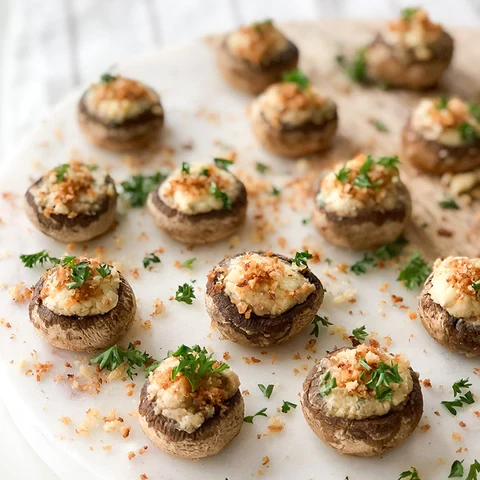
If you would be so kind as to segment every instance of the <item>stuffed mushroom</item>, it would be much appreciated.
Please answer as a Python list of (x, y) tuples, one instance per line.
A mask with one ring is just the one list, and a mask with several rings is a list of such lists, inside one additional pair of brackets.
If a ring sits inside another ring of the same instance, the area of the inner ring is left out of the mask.
[(454, 42), (451, 36), (439, 25), (431, 22), (426, 11), (418, 8), (409, 8), (402, 11), (401, 19), (388, 22), (385, 29), (375, 37), (372, 43), (367, 46), (364, 56), (366, 67), (367, 75), (371, 80), (390, 86), (418, 90), (433, 87), (438, 83), (443, 73), (449, 65), (453, 56)]
[(250, 117), (253, 131), (264, 148), (272, 153), (287, 157), (297, 158), (324, 150), (328, 147), (337, 129), (337, 111), (336, 104), (330, 99), (322, 95), (301, 72), (297, 71), (284, 76), (286, 81), (272, 85), (253, 102), (250, 111)]
[(411, 200), (408, 190), (399, 177), (397, 157), (383, 157), (376, 161), (369, 155), (360, 154), (337, 171), (329, 173), (322, 181), (316, 197), (312, 217), (314, 225), (325, 239), (334, 245), (356, 249), (367, 249), (393, 242), (403, 231), (410, 218), (411, 210)]
[(301, 403), (304, 416), (311, 429), (322, 441), (342, 454), (366, 457), (380, 455), (402, 443), (414, 432), (423, 414), (423, 397), (417, 374), (411, 369), (408, 359), (402, 355), (392, 355), (384, 353), (376, 348), (362, 344), (355, 348), (342, 348), (331, 352), (312, 369), (304, 382), (301, 394)]
[(137, 149), (148, 146), (156, 142), (164, 122), (164, 113), (159, 95), (151, 88), (135, 80), (124, 78), (118, 75), (103, 74), (99, 82), (91, 84), (82, 96), (78, 105), (78, 119), (81, 130), (89, 141), (99, 147), (114, 151), (124, 151)]
[(321, 282), (310, 270), (302, 257), (309, 252), (297, 253), (295, 259), (290, 259), (284, 256), (268, 252), (247, 252), (223, 259), (208, 275), (205, 300), (207, 310), (213, 323), (223, 336), (237, 343), (257, 347), (266, 347), (276, 345), (287, 341), (296, 335), (307, 325), (311, 323), (323, 301), (324, 291)]
[(29, 307), (30, 320), (42, 338), (55, 347), (71, 351), (90, 352), (111, 347), (117, 343), (131, 327), (135, 319), (136, 303), (134, 294), (129, 284), (119, 271), (114, 267), (86, 257), (64, 257), (59, 263), (45, 272), (35, 286)]
[(442, 97), (431, 99), (423, 99), (413, 112), (403, 129), (402, 140), (403, 156), (415, 166), (427, 172), (436, 174), (464, 172), (480, 166), (480, 106), (475, 103), (466, 102), (457, 97), (449, 98)]
[(224, 363), (215, 361), (205, 349), (197, 346), (192, 348), (182, 345), (179, 349), (163, 360), (149, 376), (141, 391), (139, 407), (139, 418), (142, 429), (153, 444), (167, 453), (179, 457), (190, 459), (198, 459), (217, 454), (238, 435), (242, 427), (244, 415), (244, 401), (239, 389), (240, 383), (237, 375)]
[(25, 197), (25, 209), (28, 217), (34, 226), (47, 235), (61, 242), (83, 242), (99, 236), (107, 232), (115, 222), (117, 197), (114, 181), (105, 171), (97, 166), (73, 161), (68, 164), (62, 164), (51, 170), (34, 183), (27, 191)]
[(299, 57), (299, 52), (296, 46), (277, 29), (271, 20), (263, 21), (249, 26), (245, 26), (227, 35), (220, 46), (218, 52), (218, 65), (221, 73), (230, 84), (236, 88), (251, 94), (261, 93), (268, 86), (280, 80), (283, 72), (294, 69), (297, 65)]
[(147, 200), (147, 207), (157, 226), (177, 241), (191, 245), (210, 243), (230, 236), (240, 228), (246, 218), (247, 200), (246, 189), (241, 181), (225, 168), (232, 161), (224, 159), (216, 159), (218, 164), (225, 167), (203, 163), (190, 164), (183, 162), (182, 167), (171, 173), (161, 185), (150, 194)]
[(426, 281), (419, 302), (419, 311), (422, 322), (428, 333), (441, 345), (451, 351), (471, 357), (480, 356), (480, 258), (448, 257), (444, 259), (438, 259), (434, 264), (432, 273)]

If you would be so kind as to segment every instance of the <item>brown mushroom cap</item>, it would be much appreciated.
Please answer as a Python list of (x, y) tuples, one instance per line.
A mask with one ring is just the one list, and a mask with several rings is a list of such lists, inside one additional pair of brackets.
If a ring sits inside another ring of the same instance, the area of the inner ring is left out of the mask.
[(58, 348), (72, 351), (89, 352), (106, 349), (116, 344), (130, 328), (134, 322), (136, 310), (136, 301), (134, 293), (126, 279), (120, 273), (120, 282), (118, 292), (118, 303), (113, 309), (104, 314), (81, 316), (74, 315), (70, 316), (60, 315), (55, 313), (44, 306), (40, 295), (45, 282), (45, 277), (41, 278), (35, 286), (29, 306), (29, 315), (32, 323), (41, 337), (50, 344)]
[(480, 139), (461, 145), (446, 145), (436, 141), (425, 139), (422, 134), (417, 131), (413, 128), (410, 117), (402, 130), (402, 149), (403, 156), (411, 163), (417, 167), (427, 172), (435, 174), (452, 173), (458, 173), (470, 170), (480, 166)]
[(271, 125), (262, 113), (256, 115), (252, 115), (251, 120), (253, 130), (263, 147), (268, 151), (281, 156), (295, 158), (299, 158), (326, 149), (329, 145), (336, 132), (338, 123), (337, 113), (336, 108), (330, 116), (325, 118), (325, 120), (322, 124), (311, 122), (305, 123), (301, 125), (282, 125), (278, 128)]
[(389, 86), (417, 90), (427, 89), (436, 85), (449, 65), (453, 55), (454, 43), (453, 39), (447, 32), (443, 32), (436, 41), (428, 46), (432, 53), (430, 60), (421, 61), (415, 57), (412, 49), (406, 49), (386, 42), (379, 33), (367, 48), (365, 56), (368, 77), (377, 82), (383, 82)]
[(80, 128), (82, 132), (89, 141), (98, 147), (113, 151), (125, 151), (139, 149), (148, 146), (156, 141), (164, 123), (164, 111), (159, 98), (157, 102), (154, 102), (148, 110), (132, 118), (130, 118), (120, 123), (108, 122), (90, 113), (86, 107), (85, 102), (85, 96), (88, 90), (82, 95), (78, 104), (77, 115)]
[(196, 214), (187, 214), (170, 207), (161, 199), (158, 192), (158, 188), (149, 194), (147, 201), (147, 207), (157, 226), (164, 231), (175, 240), (190, 245), (211, 243), (230, 236), (238, 230), (245, 221), (247, 206), (247, 195), (245, 187), (240, 180), (235, 179), (238, 185), (238, 193), (236, 198), (232, 203), (232, 209), (213, 210), (209, 212)]
[(141, 390), (139, 408), (139, 418), (142, 429), (153, 444), (167, 453), (178, 457), (190, 459), (198, 459), (217, 454), (238, 435), (242, 427), (244, 415), (244, 400), (238, 389), (236, 394), (226, 402), (226, 408), (215, 413), (213, 417), (205, 421), (199, 429), (192, 433), (188, 433), (178, 429), (175, 421), (154, 412), (154, 403), (147, 396), (147, 388), (149, 384), (148, 379)]
[(47, 235), (59, 241), (67, 243), (75, 243), (87, 241), (102, 235), (108, 231), (115, 222), (117, 198), (114, 181), (110, 176), (107, 176), (105, 181), (107, 185), (112, 185), (115, 191), (114, 195), (105, 197), (102, 201), (97, 210), (91, 214), (81, 213), (76, 216), (71, 218), (67, 215), (61, 214), (52, 214), (47, 217), (36, 203), (32, 194), (31, 189), (40, 183), (42, 178), (36, 181), (27, 191), (25, 195), (25, 210), (28, 217), (34, 226)]
[(423, 325), (432, 338), (449, 350), (453, 352), (463, 354), (469, 357), (480, 356), (480, 324), (476, 318), (458, 318), (449, 314), (447, 310), (432, 299), (429, 292), (432, 286), (433, 273), (427, 278), (420, 296), (418, 305), (420, 317)]
[[(324, 293), (322, 282), (312, 273), (308, 267), (299, 272), (314, 285), (315, 289), (302, 304), (297, 304), (282, 314), (274, 316), (259, 316), (252, 312), (248, 318), (238, 312), (237, 307), (223, 291), (218, 291), (215, 287), (222, 269), (228, 267), (231, 260), (245, 253), (241, 253), (232, 257), (227, 257), (221, 261), (208, 277), (206, 288), (205, 302), (207, 311), (211, 318), (213, 323), (223, 336), (239, 344), (257, 347), (266, 347), (283, 343), (296, 335), (306, 326), (311, 323), (323, 301)], [(288, 258), (282, 255), (271, 254), (285, 262), (291, 262)], [(265, 252), (253, 252), (263, 256)]]
[(233, 56), (228, 47), (225, 39), (219, 47), (217, 54), (217, 61), (219, 69), (223, 76), (232, 86), (249, 94), (258, 94), (262, 92), (270, 85), (281, 80), (282, 73), (293, 69), (298, 65), (299, 53), (298, 48), (289, 40), (286, 49), (274, 59), (264, 64), (255, 65), (244, 59)]
[(313, 431), (322, 441), (342, 454), (368, 457), (382, 454), (404, 442), (415, 430), (423, 414), (423, 397), (417, 373), (410, 369), (413, 382), (413, 388), (408, 397), (404, 402), (392, 408), (386, 415), (371, 417), (360, 420), (329, 416), (326, 411), (324, 399), (316, 393), (322, 380), (321, 376), (326, 371), (315, 366), (310, 372), (304, 382), (301, 394), (302, 411), (307, 422)]
[(383, 210), (371, 208), (366, 208), (360, 211), (354, 216), (340, 216), (319, 206), (315, 200), (312, 216), (312, 221), (316, 228), (327, 241), (337, 246), (355, 249), (365, 249), (374, 248), (394, 241), (401, 235), (410, 219), (411, 211), (411, 197), (405, 185), (401, 184), (398, 203), (396, 208), (391, 210)]

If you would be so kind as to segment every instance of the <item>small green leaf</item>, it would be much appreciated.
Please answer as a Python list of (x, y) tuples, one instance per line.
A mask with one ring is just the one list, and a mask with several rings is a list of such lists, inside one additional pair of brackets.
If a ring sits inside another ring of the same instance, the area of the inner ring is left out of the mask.
[(148, 268), (151, 263), (161, 263), (161, 261), (159, 257), (153, 252), (144, 257), (143, 262), (144, 268)]
[(464, 468), (462, 464), (463, 464), (464, 460), (460, 461), (459, 460), (455, 460), (452, 464), (449, 476), (448, 478), (462, 478), (464, 474)]
[(309, 78), (302, 72), (298, 69), (282, 74), (282, 81), (296, 84), (299, 90), (303, 90), (307, 88), (310, 84)]
[(344, 167), (339, 170), (339, 171), (335, 173), (335, 177), (338, 178), (336, 179), (342, 183), (346, 183), (348, 181), (349, 177), (350, 169), (346, 167)]
[(478, 133), (476, 129), (469, 123), (465, 121), (458, 125), (457, 129), (459, 132), (462, 140), (466, 142), (471, 142), (475, 141), (478, 137)]
[(438, 99), (435, 106), (437, 110), (442, 110), (447, 108), (448, 102), (448, 98), (445, 96), (443, 95), (438, 98)]
[(244, 417), (244, 422), (253, 424), (253, 419), (258, 416), (268, 417), (267, 416), (267, 414), (265, 413), (267, 410), (267, 408), (263, 408), (253, 415)]
[(272, 189), (270, 193), (271, 196), (280, 196), (281, 192), (281, 190), (274, 186), (272, 186)]
[(271, 384), (266, 387), (262, 384), (258, 384), (258, 386), (260, 390), (267, 399), (271, 399), (270, 398), (273, 392), (274, 386), (275, 385)]
[(329, 370), (326, 373), (322, 375), (322, 385), (319, 391), (319, 395), (322, 397), (327, 396), (331, 393), (331, 390), (337, 386), (337, 382), (335, 377), (331, 378), (331, 374)]
[(454, 199), (448, 198), (447, 198), (444, 200), (439, 202), (439, 206), (443, 209), (448, 209), (459, 210), (460, 208)]
[(193, 299), (195, 299), (194, 287), (193, 286), (186, 283), (182, 285), (178, 286), (175, 296), (176, 301), (185, 303), (189, 305), (193, 304)]
[(107, 84), (113, 82), (117, 77), (107, 72), (107, 73), (102, 74), (100, 78), (101, 82)]
[(62, 164), (54, 168), (54, 170), (56, 173), (56, 183), (58, 183), (64, 180), (68, 170), (70, 168), (70, 164)]
[(231, 210), (232, 208), (231, 200), (230, 199), (226, 192), (218, 188), (217, 184), (215, 182), (211, 182), (209, 189), (209, 193), (211, 193), (214, 197), (219, 199), (222, 201), (224, 209)]
[(420, 9), (418, 8), (406, 8), (401, 10), (401, 16), (403, 20), (407, 21), (411, 21), (416, 12)]
[(256, 169), (259, 173), (264, 174), (270, 167), (267, 165), (260, 162), (256, 162)]
[(389, 130), (385, 123), (377, 119), (374, 119), (372, 123), (377, 130), (377, 131), (382, 132), (388, 132)]
[(182, 174), (190, 174), (191, 164), (187, 162), (182, 162), (181, 171)]
[(359, 327), (353, 330), (352, 332), (353, 338), (354, 336), (357, 340), (364, 341), (369, 334), (368, 333), (366, 330), (366, 326), (364, 325), (361, 327)]
[(102, 278), (104, 278), (111, 274), (111, 269), (110, 265), (106, 264), (101, 264), (100, 267), (96, 268), (96, 271), (100, 274)]
[(193, 265), (196, 260), (196, 257), (195, 257), (188, 259), (182, 263), (182, 267), (188, 269), (192, 270), (193, 269)]
[(285, 401), (284, 400), (281, 409), (282, 413), (288, 413), (292, 408), (295, 409), (296, 409), (297, 405), (291, 402)]
[(228, 169), (233, 163), (234, 162), (230, 159), (218, 158), (214, 158), (214, 162), (217, 167), (222, 169), (228, 171)]
[(411, 257), (408, 263), (401, 271), (397, 279), (399, 281), (403, 281), (407, 289), (411, 290), (422, 285), (430, 274), (431, 273), (431, 269), (430, 265), (426, 263), (422, 257), (419, 252), (414, 252)]
[(307, 251), (304, 251), (300, 252), (296, 252), (295, 257), (290, 261), (299, 267), (303, 266), (301, 265), (307, 266), (307, 262), (308, 260), (314, 258), (312, 257), (314, 256)]

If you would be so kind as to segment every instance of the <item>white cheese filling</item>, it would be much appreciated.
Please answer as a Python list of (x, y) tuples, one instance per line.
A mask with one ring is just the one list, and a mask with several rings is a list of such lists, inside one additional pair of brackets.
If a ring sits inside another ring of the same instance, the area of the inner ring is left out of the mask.
[(248, 319), (251, 312), (261, 316), (269, 315), (274, 316), (282, 314), (296, 305), (304, 302), (311, 293), (316, 289), (300, 272), (306, 267), (284, 262), (274, 256), (266, 256), (253, 253), (248, 253), (232, 259), (228, 268), (228, 272), (222, 280), (225, 292), (233, 303), (237, 306), (239, 313), (245, 314)]
[[(155, 403), (154, 411), (156, 415), (161, 415), (176, 422), (179, 429), (191, 434), (202, 426), (205, 421), (214, 416), (215, 408), (213, 404), (199, 401), (186, 378), (182, 375), (178, 375), (174, 381), (171, 380), (171, 372), (179, 363), (179, 359), (175, 357), (169, 357), (162, 361), (155, 371), (150, 374), (147, 390), (147, 398)], [(238, 390), (240, 383), (237, 375), (229, 369), (227, 369), (219, 373), (210, 376), (203, 381), (208, 397), (210, 391), (212, 395), (221, 395), (217, 398), (220, 402), (232, 398)], [(209, 397), (210, 402), (215, 397)]]
[(225, 209), (224, 201), (210, 191), (213, 182), (219, 190), (226, 194), (232, 205), (237, 198), (240, 186), (239, 183), (233, 174), (214, 165), (203, 163), (196, 163), (191, 165), (189, 173), (184, 172), (180, 169), (175, 170), (160, 186), (158, 192), (159, 198), (167, 205), (171, 208), (187, 214), (192, 215)]
[(472, 321), (480, 322), (480, 298), (477, 291), (473, 287), (472, 283), (475, 281), (480, 281), (480, 258), (456, 257), (448, 257), (444, 260), (438, 259), (435, 263), (433, 269), (432, 285), (428, 293), (434, 302), (446, 309), (449, 314), (457, 318), (462, 318)]
[(72, 316), (87, 316), (107, 313), (117, 305), (119, 299), (118, 292), (120, 284), (120, 276), (115, 267), (110, 267), (111, 273), (104, 278), (94, 269), (100, 265), (97, 261), (93, 265), (93, 270), (92, 274), (88, 280), (88, 285), (79, 288), (87, 287), (88, 295), (80, 295), (77, 288), (68, 289), (66, 285), (70, 280), (65, 281), (65, 269), (61, 266), (54, 267), (45, 273), (45, 282), (41, 294), (42, 301), (44, 306), (53, 312), (59, 315)]
[[(399, 405), (407, 399), (413, 387), (413, 380), (409, 369), (410, 365), (408, 360), (404, 355), (389, 356), (378, 351), (373, 353), (364, 344), (356, 349), (347, 349), (322, 359), (319, 364), (319, 368), (330, 372), (331, 378), (335, 378), (338, 386), (331, 389), (330, 394), (322, 396), (327, 413), (331, 416), (359, 420), (387, 414), (393, 407)], [(402, 383), (390, 383), (388, 387), (393, 391), (391, 400), (379, 401), (376, 397), (375, 390), (365, 388), (360, 379), (354, 379), (351, 371), (359, 368), (356, 356), (361, 356), (372, 367), (382, 362), (389, 364), (398, 364), (398, 373), (402, 379)], [(358, 355), (357, 350), (366, 350)]]

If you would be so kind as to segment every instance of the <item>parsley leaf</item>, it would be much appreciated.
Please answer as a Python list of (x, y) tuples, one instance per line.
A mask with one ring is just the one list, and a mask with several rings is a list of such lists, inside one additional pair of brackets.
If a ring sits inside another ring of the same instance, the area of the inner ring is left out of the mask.
[(366, 48), (362, 48), (357, 51), (351, 61), (347, 60), (343, 54), (340, 54), (335, 57), (337, 63), (340, 67), (346, 73), (349, 78), (355, 82), (362, 84), (367, 84), (366, 65)]
[(472, 102), (468, 104), (469, 106), (469, 111), (471, 115), (475, 117), (477, 121), (480, 121), (480, 104), (478, 103), (472, 103)]
[(406, 8), (401, 10), (401, 15), (402, 19), (407, 21), (411, 21), (416, 12), (420, 9), (418, 8)]
[(456, 416), (457, 412), (456, 410), (457, 406), (459, 408), (463, 406), (463, 404), (461, 400), (455, 400), (451, 401), (442, 401), (441, 403), (452, 415)]
[(268, 417), (267, 416), (266, 412), (267, 408), (263, 408), (253, 415), (244, 417), (244, 422), (253, 424), (253, 419), (258, 416)]
[(191, 164), (187, 162), (182, 162), (181, 169), (181, 173), (183, 174), (187, 174), (187, 176), (190, 172), (191, 166)]
[(422, 285), (430, 274), (431, 272), (431, 268), (423, 259), (419, 252), (414, 252), (410, 259), (408, 264), (401, 270), (399, 276), (397, 277), (397, 281), (403, 281), (407, 289), (411, 290)]
[(366, 326), (364, 325), (361, 327), (359, 327), (353, 330), (352, 333), (352, 334), (357, 340), (364, 341), (369, 334), (368, 333), (366, 330)]
[(59, 182), (64, 180), (67, 172), (70, 167), (70, 164), (62, 164), (54, 168), (54, 170), (56, 173), (56, 183), (60, 183)]
[(373, 119), (372, 123), (377, 130), (377, 131), (382, 132), (388, 132), (389, 130), (385, 123), (377, 119)]
[(462, 395), (462, 390), (469, 388), (472, 384), (470, 383), (468, 378), (462, 379), (454, 383), (452, 387), (454, 393), (454, 397), (459, 396), (452, 401), (442, 401), (441, 403), (452, 415), (456, 416), (457, 413), (456, 408), (461, 408), (465, 404), (473, 404), (475, 401), (471, 392), (469, 391)]
[(193, 268), (193, 264), (196, 260), (196, 257), (195, 257), (188, 259), (182, 263), (182, 267), (188, 269), (192, 270)]
[(480, 299), (480, 280), (476, 280), (478, 281), (472, 281), (472, 287), (477, 293), (477, 297), (479, 297)]
[(464, 468), (462, 464), (463, 464), (464, 460), (460, 461), (459, 460), (455, 460), (452, 464), (450, 472), (448, 478), (455, 478), (459, 477), (462, 478), (464, 474)]
[(104, 278), (111, 274), (111, 269), (110, 265), (106, 264), (101, 264), (100, 267), (96, 268), (96, 271), (100, 274), (102, 278)]
[(260, 390), (267, 399), (271, 399), (270, 398), (273, 392), (274, 386), (275, 385), (271, 384), (266, 387), (262, 384), (258, 384), (258, 386)]
[(233, 164), (233, 160), (229, 159), (219, 158), (214, 158), (214, 162), (217, 167), (228, 171), (228, 168)]
[(42, 266), (45, 262), (49, 262), (55, 265), (56, 264), (60, 263), (60, 259), (55, 257), (51, 257), (45, 249), (41, 251), (33, 254), (20, 254), (20, 258), (25, 267), (32, 268), (38, 264)]
[(297, 406), (298, 405), (291, 402), (285, 401), (284, 400), (281, 409), (282, 413), (288, 413), (292, 408), (295, 409), (296, 409)]
[(358, 363), (367, 371), (371, 371), (372, 369), (372, 367), (368, 364), (364, 358), (360, 357), (358, 359)]
[(446, 108), (448, 104), (448, 98), (445, 96), (443, 95), (439, 97), (435, 105), (437, 110), (442, 110)]
[(375, 266), (376, 264), (374, 257), (373, 257), (369, 254), (364, 254), (364, 255), (363, 259), (350, 266), (350, 271), (351, 271), (356, 275), (358, 275), (365, 274), (367, 270), (366, 271), (366, 266), (369, 265)]
[(143, 260), (143, 264), (144, 268), (146, 268), (152, 263), (161, 263), (161, 261), (159, 257), (153, 252), (145, 256)]
[(260, 32), (262, 27), (265, 26), (273, 24), (273, 20), (271, 19), (267, 19), (261, 22), (254, 22), (252, 25), (255, 30), (259, 32)]
[(117, 77), (107, 72), (101, 75), (100, 79), (102, 83), (106, 83), (107, 84), (115, 80), (116, 80)]
[(347, 182), (349, 177), (350, 169), (346, 167), (342, 167), (339, 171), (335, 173), (335, 175), (338, 181), (342, 182), (340, 183), (345, 183)]
[(217, 184), (215, 182), (211, 182), (210, 187), (208, 192), (215, 196), (214, 197), (219, 199), (221, 200), (223, 204), (223, 208), (226, 209), (231, 210), (232, 206), (231, 201), (226, 192), (218, 188)]
[(296, 69), (282, 74), (282, 82), (288, 82), (295, 83), (299, 90), (304, 90), (310, 85), (310, 81), (308, 77), (302, 72), (298, 69)]
[(295, 253), (295, 257), (290, 261), (295, 264), (299, 267), (303, 266), (301, 265), (307, 266), (307, 262), (308, 260), (314, 258), (312, 257), (314, 256), (307, 251), (303, 251), (301, 252), (297, 252)]
[(388, 386), (392, 383), (401, 383), (403, 380), (398, 371), (398, 364), (390, 365), (383, 362), (380, 362), (376, 369), (372, 372), (370, 381), (365, 384), (367, 388), (375, 389), (376, 398), (381, 401), (386, 401), (391, 400), (394, 391)]
[(176, 301), (185, 303), (189, 305), (193, 303), (192, 299), (196, 299), (193, 286), (186, 283), (182, 285), (178, 286), (175, 296)]
[(452, 385), (452, 389), (454, 393), (454, 396), (460, 395), (462, 393), (462, 389), (465, 389), (470, 387), (473, 385), (469, 382), (469, 378), (467, 377), (466, 379), (462, 379), (456, 382)]
[(471, 142), (477, 139), (478, 138), (478, 134), (476, 129), (469, 123), (465, 121), (458, 125), (457, 129), (459, 132), (462, 140), (467, 142)]
[(459, 210), (460, 208), (454, 199), (448, 198), (447, 198), (444, 200), (439, 202), (439, 206), (443, 209), (448, 209)]
[(80, 287), (87, 282), (91, 275), (91, 271), (89, 267), (89, 262), (85, 261), (70, 265), (71, 271), (70, 278), (71, 282), (66, 284), (66, 285), (69, 290)]
[(331, 393), (331, 390), (337, 386), (337, 382), (335, 377), (331, 378), (331, 374), (329, 370), (326, 373), (322, 375), (322, 386), (319, 391), (319, 395), (322, 397), (327, 396)]
[(410, 469), (401, 473), (398, 480), (404, 479), (413, 480), (421, 480), (415, 467), (410, 467)]
[(185, 345), (181, 345), (175, 352), (170, 352), (169, 356), (175, 357), (179, 359), (179, 364), (172, 369), (171, 380), (174, 381), (177, 375), (182, 374), (186, 377), (190, 384), (193, 392), (197, 389), (201, 381), (206, 375), (210, 375), (222, 372), (230, 367), (225, 363), (216, 361), (213, 357), (213, 353), (208, 353), (205, 348), (200, 348), (197, 344), (193, 347), (189, 347)]
[(313, 336), (318, 337), (319, 333), (318, 321), (319, 323), (320, 321), (323, 326), (327, 327), (333, 324), (328, 321), (328, 317), (323, 318), (318, 315), (315, 315), (314, 319), (312, 321), (313, 328), (311, 332), (310, 331), (310, 335), (315, 335)]
[(121, 182), (124, 196), (126, 197), (132, 207), (141, 207), (145, 205), (149, 193), (153, 191), (158, 185), (164, 181), (167, 176), (160, 172), (158, 172), (152, 175), (148, 176), (140, 174), (131, 176), (130, 178), (125, 181)]
[(270, 167), (267, 165), (260, 162), (256, 162), (256, 170), (260, 173), (262, 174), (266, 172)]
[(477, 480), (478, 477), (477, 474), (480, 473), (480, 463), (476, 460), (474, 460), (469, 469), (469, 471), (467, 477), (466, 476), (465, 480)]
[(388, 260), (398, 256), (402, 252), (404, 248), (408, 243), (408, 242), (403, 236), (399, 236), (394, 242), (380, 246), (374, 253), (374, 256), (380, 259), (384, 260)]
[(271, 196), (280, 196), (281, 190), (274, 186), (272, 186), (272, 189), (270, 193)]
[(376, 163), (385, 167), (385, 168), (389, 168), (398, 171), (398, 165), (401, 163), (397, 155), (392, 157), (381, 157)]

